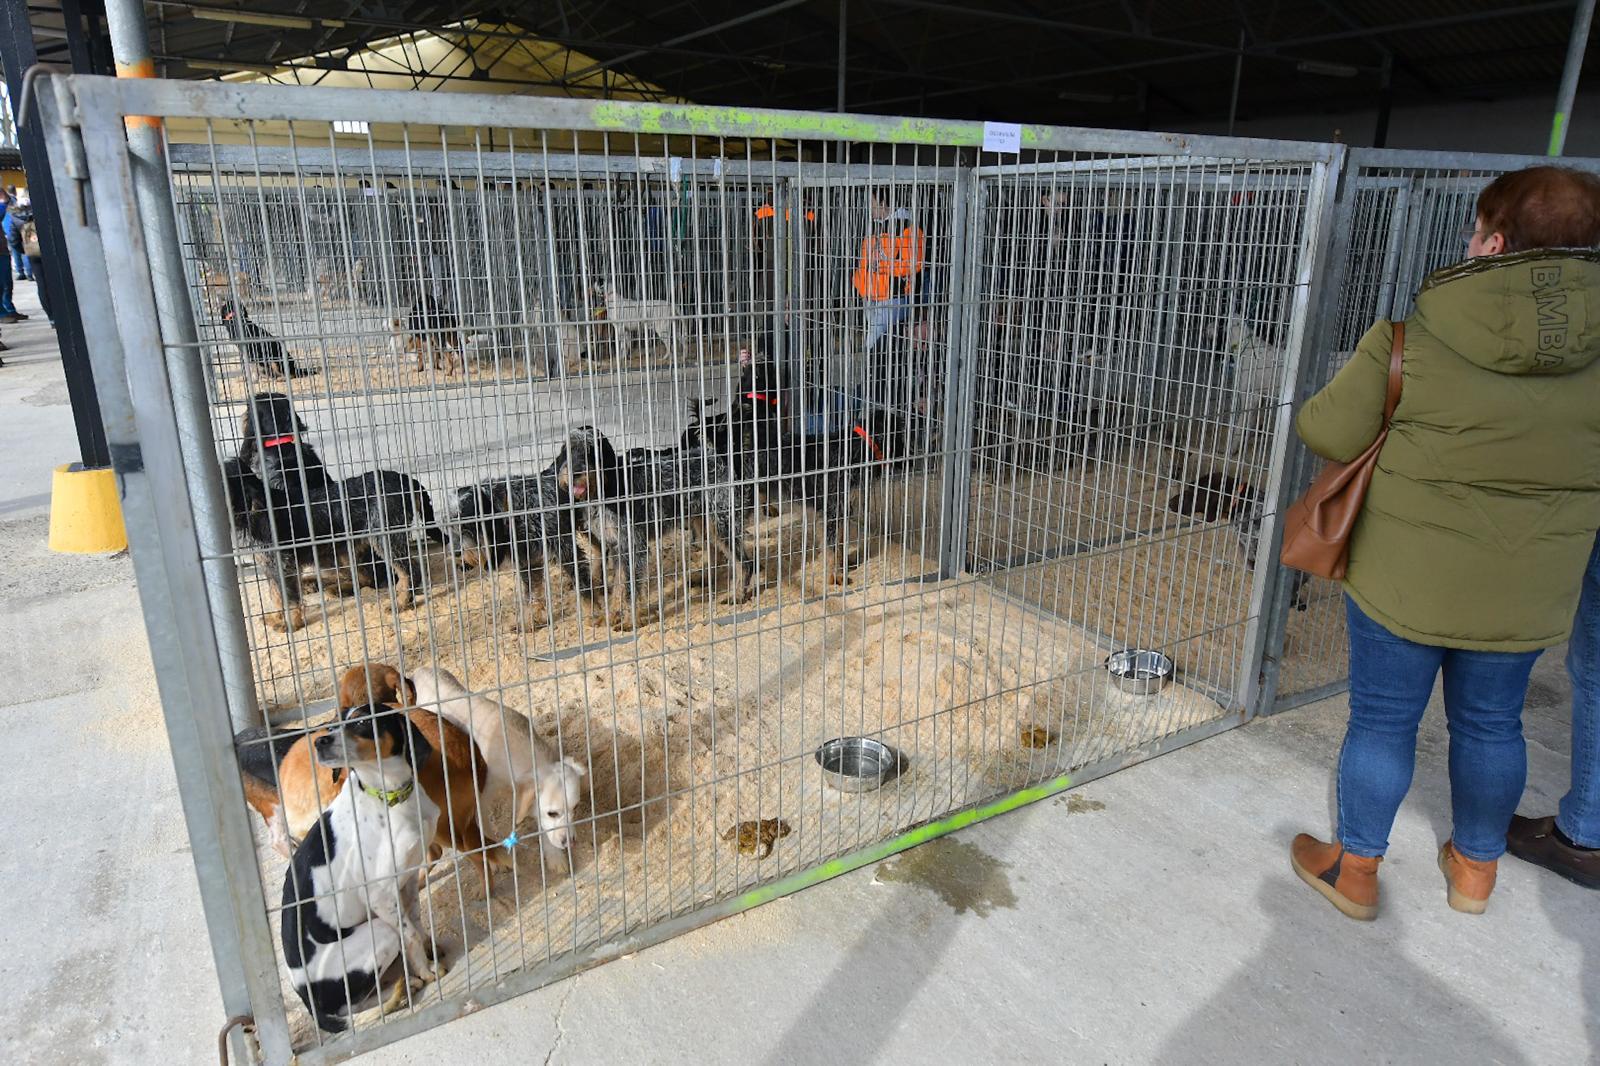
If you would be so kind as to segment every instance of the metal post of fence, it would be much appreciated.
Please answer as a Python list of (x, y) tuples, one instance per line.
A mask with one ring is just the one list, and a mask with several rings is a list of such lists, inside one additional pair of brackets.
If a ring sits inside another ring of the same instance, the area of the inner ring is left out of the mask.
[[(1317, 372), (1326, 362), (1321, 346), (1328, 345), (1336, 332), (1347, 267), (1347, 257), (1357, 194), (1356, 170), (1346, 154), (1343, 177), (1335, 169), (1330, 192), (1331, 208), (1324, 231), (1331, 238), (1324, 241), (1320, 278), (1311, 294), (1313, 302), (1293, 387), (1288, 436), (1292, 438), (1292, 415), (1318, 384)], [(1284, 580), (1285, 570), (1277, 561), (1278, 545), (1274, 543), (1267, 564), (1276, 572), (1277, 582), (1268, 603), (1266, 640), (1262, 655), (1261, 688), (1251, 713), (1255, 716), (1274, 714), (1288, 626), (1293, 607), (1294, 581)], [(1296, 439), (1286, 441), (1288, 454), (1277, 491), (1277, 508), (1280, 516), (1305, 482), (1308, 465), (1316, 460)], [(1281, 543), (1281, 532), (1275, 539)]]
[[(771, 322), (770, 331), (772, 350), (769, 354), (774, 366), (781, 367), (788, 390), (802, 389), (803, 383), (798, 362), (793, 367), (787, 364), (787, 290), (790, 247), (788, 227), (782, 224), (785, 213), (790, 210), (790, 195), (792, 179), (785, 178), (775, 184), (771, 191), (772, 217), (770, 221), (770, 244), (772, 259), (770, 304), (771, 308)], [(780, 413), (787, 407), (790, 420), (803, 417), (806, 405), (804, 400), (797, 404), (785, 396)], [(791, 431), (799, 430), (801, 424), (791, 422)], [(805, 392), (796, 392), (796, 396), (805, 396)]]
[(972, 424), (972, 392), (975, 375), (975, 335), (972, 327), (977, 302), (970, 297), (979, 262), (977, 212), (980, 208), (976, 175), (970, 172), (958, 174), (952, 197), (953, 218), (949, 291), (950, 303), (946, 334), (945, 401), (939, 445), (942, 461), (940, 511), (940, 577), (947, 580), (966, 570), (967, 518), (970, 502), (972, 470), (971, 440)]
[[(1396, 193), (1395, 202), (1390, 223), (1390, 230), (1381, 271), (1381, 279), (1377, 308), (1380, 314), (1389, 315), (1393, 313), (1394, 299), (1410, 212), (1412, 185), (1408, 180)], [(1360, 169), (1352, 164), (1354, 170)]]
[[(63, 80), (46, 78), (38, 83), (39, 119), (56, 167), (56, 190), (63, 205), (62, 235), (72, 259), (90, 355), (99, 382), (103, 426), (118, 481), (148, 639), (226, 1015), (252, 1014), (261, 1049), (272, 1063), (288, 1061), (291, 1052), (268, 920), (229, 724), (217, 709), (225, 694), (204, 578), (195, 564), (199, 532), (188, 508), (172, 503), (171, 494), (185, 486), (179, 431), (165, 367), (153, 355), (162, 343), (147, 315), (118, 311), (150, 306), (150, 276), (136, 269), (119, 276), (114, 298), (108, 263), (142, 264), (149, 258), (135, 218), (121, 123), (101, 116), (99, 130), (79, 138), (64, 123), (75, 123), (78, 108)], [(89, 172), (96, 174), (94, 215), (81, 199)], [(235, 1031), (234, 1056), (255, 1050)]]
[(1595, 9), (1595, 0), (1580, 0), (1577, 6), (1552, 124), (1548, 155), (1556, 158), (1563, 154), (1571, 112), (1574, 103)]
[[(784, 321), (788, 336), (785, 342), (790, 366), (784, 368), (785, 381), (795, 383), (804, 381), (805, 367), (808, 294), (806, 290), (807, 253), (806, 203), (801, 179), (798, 175), (785, 179), (785, 215), (773, 219), (786, 233), (788, 263), (785, 276), (787, 286), (792, 290), (792, 299), (785, 304)], [(805, 403), (791, 400), (789, 404), (791, 417), (805, 416)], [(792, 430), (800, 427), (792, 425)]]
[(1268, 672), (1266, 655), (1270, 640), (1281, 639), (1287, 612), (1274, 609), (1281, 600), (1286, 608), (1289, 582), (1281, 580), (1285, 570), (1277, 563), (1282, 537), (1282, 518), (1296, 491), (1293, 456), (1293, 414), (1302, 383), (1315, 361), (1307, 355), (1323, 334), (1321, 327), (1330, 293), (1336, 303), (1338, 290), (1326, 283), (1332, 256), (1335, 212), (1345, 157), (1344, 148), (1333, 144), (1328, 160), (1313, 165), (1303, 240), (1306, 249), (1295, 284), (1294, 308), (1290, 320), (1288, 360), (1279, 394), (1281, 406), (1277, 420), (1268, 479), (1271, 511), (1264, 517), (1257, 558), (1253, 562), (1256, 578), (1251, 598), (1251, 622), (1244, 642), (1248, 652), (1237, 686), (1238, 707), (1250, 716), (1270, 707), (1276, 686), (1276, 676)]
[[(227, 709), (235, 728), (246, 728), (262, 722), (253, 681), (225, 499), (209, 417), (204, 366), (184, 271), (182, 252), (166, 165), (163, 131), (159, 118), (131, 115), (125, 121), (136, 198), (147, 244), (163, 346), (183, 448), (190, 506), (193, 510), (206, 572), (208, 600), (216, 623), (227, 693)], [(154, 66), (141, 0), (110, 0), (106, 12), (118, 77), (154, 77)]]

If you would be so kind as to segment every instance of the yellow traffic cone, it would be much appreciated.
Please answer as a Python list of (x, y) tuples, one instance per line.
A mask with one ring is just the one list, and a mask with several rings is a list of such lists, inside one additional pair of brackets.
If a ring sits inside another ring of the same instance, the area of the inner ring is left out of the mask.
[(49, 548), (55, 552), (88, 554), (118, 552), (128, 547), (115, 473), (109, 468), (85, 469), (77, 462), (56, 467), (53, 472)]

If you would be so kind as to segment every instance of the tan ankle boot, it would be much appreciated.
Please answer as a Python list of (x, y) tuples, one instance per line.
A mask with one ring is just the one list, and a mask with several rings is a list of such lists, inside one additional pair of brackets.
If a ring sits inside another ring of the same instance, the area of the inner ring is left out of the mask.
[(1377, 869), (1383, 858), (1357, 856), (1345, 852), (1342, 845), (1326, 843), (1301, 833), (1294, 838), (1291, 848), (1291, 863), (1296, 873), (1346, 915), (1357, 920), (1370, 921), (1378, 914), (1378, 890)]
[(1458, 911), (1471, 914), (1481, 914), (1485, 912), (1488, 900), (1494, 888), (1497, 874), (1497, 860), (1483, 861), (1473, 860), (1460, 855), (1453, 847), (1452, 842), (1447, 841), (1440, 850), (1439, 865), (1447, 880), (1449, 906)]

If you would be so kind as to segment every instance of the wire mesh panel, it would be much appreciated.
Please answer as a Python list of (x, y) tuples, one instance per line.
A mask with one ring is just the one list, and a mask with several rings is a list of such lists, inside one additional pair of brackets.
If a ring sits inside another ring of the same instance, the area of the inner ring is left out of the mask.
[[(1077, 161), (1062, 157), (987, 173), (980, 181), (973, 448), (975, 473), (967, 548), (973, 566), (1011, 597), (1073, 624), (1019, 682), (1036, 713), (1088, 760), (1230, 712), (1250, 655), (1252, 597), (1273, 476), (1273, 445), (1292, 367), (1287, 348), (1297, 303), (1303, 304), (1309, 212), (1315, 207), (1312, 167), (1225, 159)], [(1108, 653), (1122, 649), (1150, 649), (1174, 664), (1184, 681), (1156, 700), (1113, 693), (1099, 670)]]
[(770, 298), (752, 288), (759, 275), (721, 263), (760, 254), (758, 210), (773, 196), (774, 175), (722, 174), (720, 165), (697, 166), (698, 160), (647, 156), (625, 169), (603, 155), (573, 155), (525, 134), (527, 144), (490, 151), (481, 137), (456, 150), (364, 151), (336, 147), (351, 138), (331, 133), (302, 148), (182, 144), (173, 146), (175, 196), (187, 270), (202, 335), (225, 341), (245, 319), (328, 362), (325, 389), (338, 394), (381, 386), (406, 388), (435, 375), (487, 382), (579, 376), (589, 372), (670, 367), (672, 358), (661, 333), (614, 329), (606, 313), (642, 302), (667, 307), (713, 358), (733, 358), (728, 346), (768, 325)]
[[(1523, 167), (1549, 163), (1548, 159), (1504, 156), (1357, 150), (1350, 154), (1337, 214), (1332, 281), (1325, 294), (1316, 343), (1308, 352), (1303, 380), (1304, 397), (1324, 387), (1352, 356), (1356, 345), (1376, 320), (1401, 320), (1413, 312), (1415, 296), (1430, 273), (1463, 260), (1475, 219), (1477, 195), (1496, 177)], [(1273, 643), (1279, 646), (1275, 704), (1280, 710), (1341, 690), (1348, 680), (1348, 651), (1343, 596), (1336, 582), (1295, 575), (1284, 569), (1279, 586), (1286, 593)], [(1322, 463), (1295, 440), (1290, 471), (1292, 489), (1302, 491)], [(1561, 164), (1600, 170), (1600, 160), (1564, 159)]]
[[(199, 563), (239, 575), (214, 617), (221, 653), (245, 658), (265, 724), (213, 753), (254, 811), (253, 868), (228, 868), (244, 927), (272, 931), (273, 957), (246, 958), (254, 1015), (306, 1061), (330, 1061), (964, 824), (953, 812), (995, 812), (1241, 720), (1257, 686), (1272, 493), (1285, 459), (1287, 410), (1338, 148), (1211, 140), (1180, 155), (1158, 136), (1029, 128), (1022, 158), (980, 154), (981, 126), (583, 103), (75, 80), (107, 249), (139, 246), (137, 216), (123, 201), (122, 113), (193, 119), (194, 140), (166, 146), (179, 241), (152, 253), (182, 271), (188, 306), (162, 323), (167, 367), (203, 365), (204, 399), (171, 417), (197, 440), (198, 503), (227, 513), (232, 537)], [(156, 309), (129, 306), (117, 330), (133, 346)], [(227, 612), (242, 617), (243, 643), (228, 645)], [(360, 119), (365, 145), (331, 127)]]

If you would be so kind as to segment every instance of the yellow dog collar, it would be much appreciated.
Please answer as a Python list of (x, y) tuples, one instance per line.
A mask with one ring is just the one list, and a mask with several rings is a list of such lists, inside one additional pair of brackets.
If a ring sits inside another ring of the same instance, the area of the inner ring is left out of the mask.
[(366, 793), (382, 801), (389, 807), (395, 806), (405, 801), (413, 794), (415, 787), (415, 780), (413, 779), (400, 788), (391, 790), (384, 790), (364, 785), (360, 786)]

